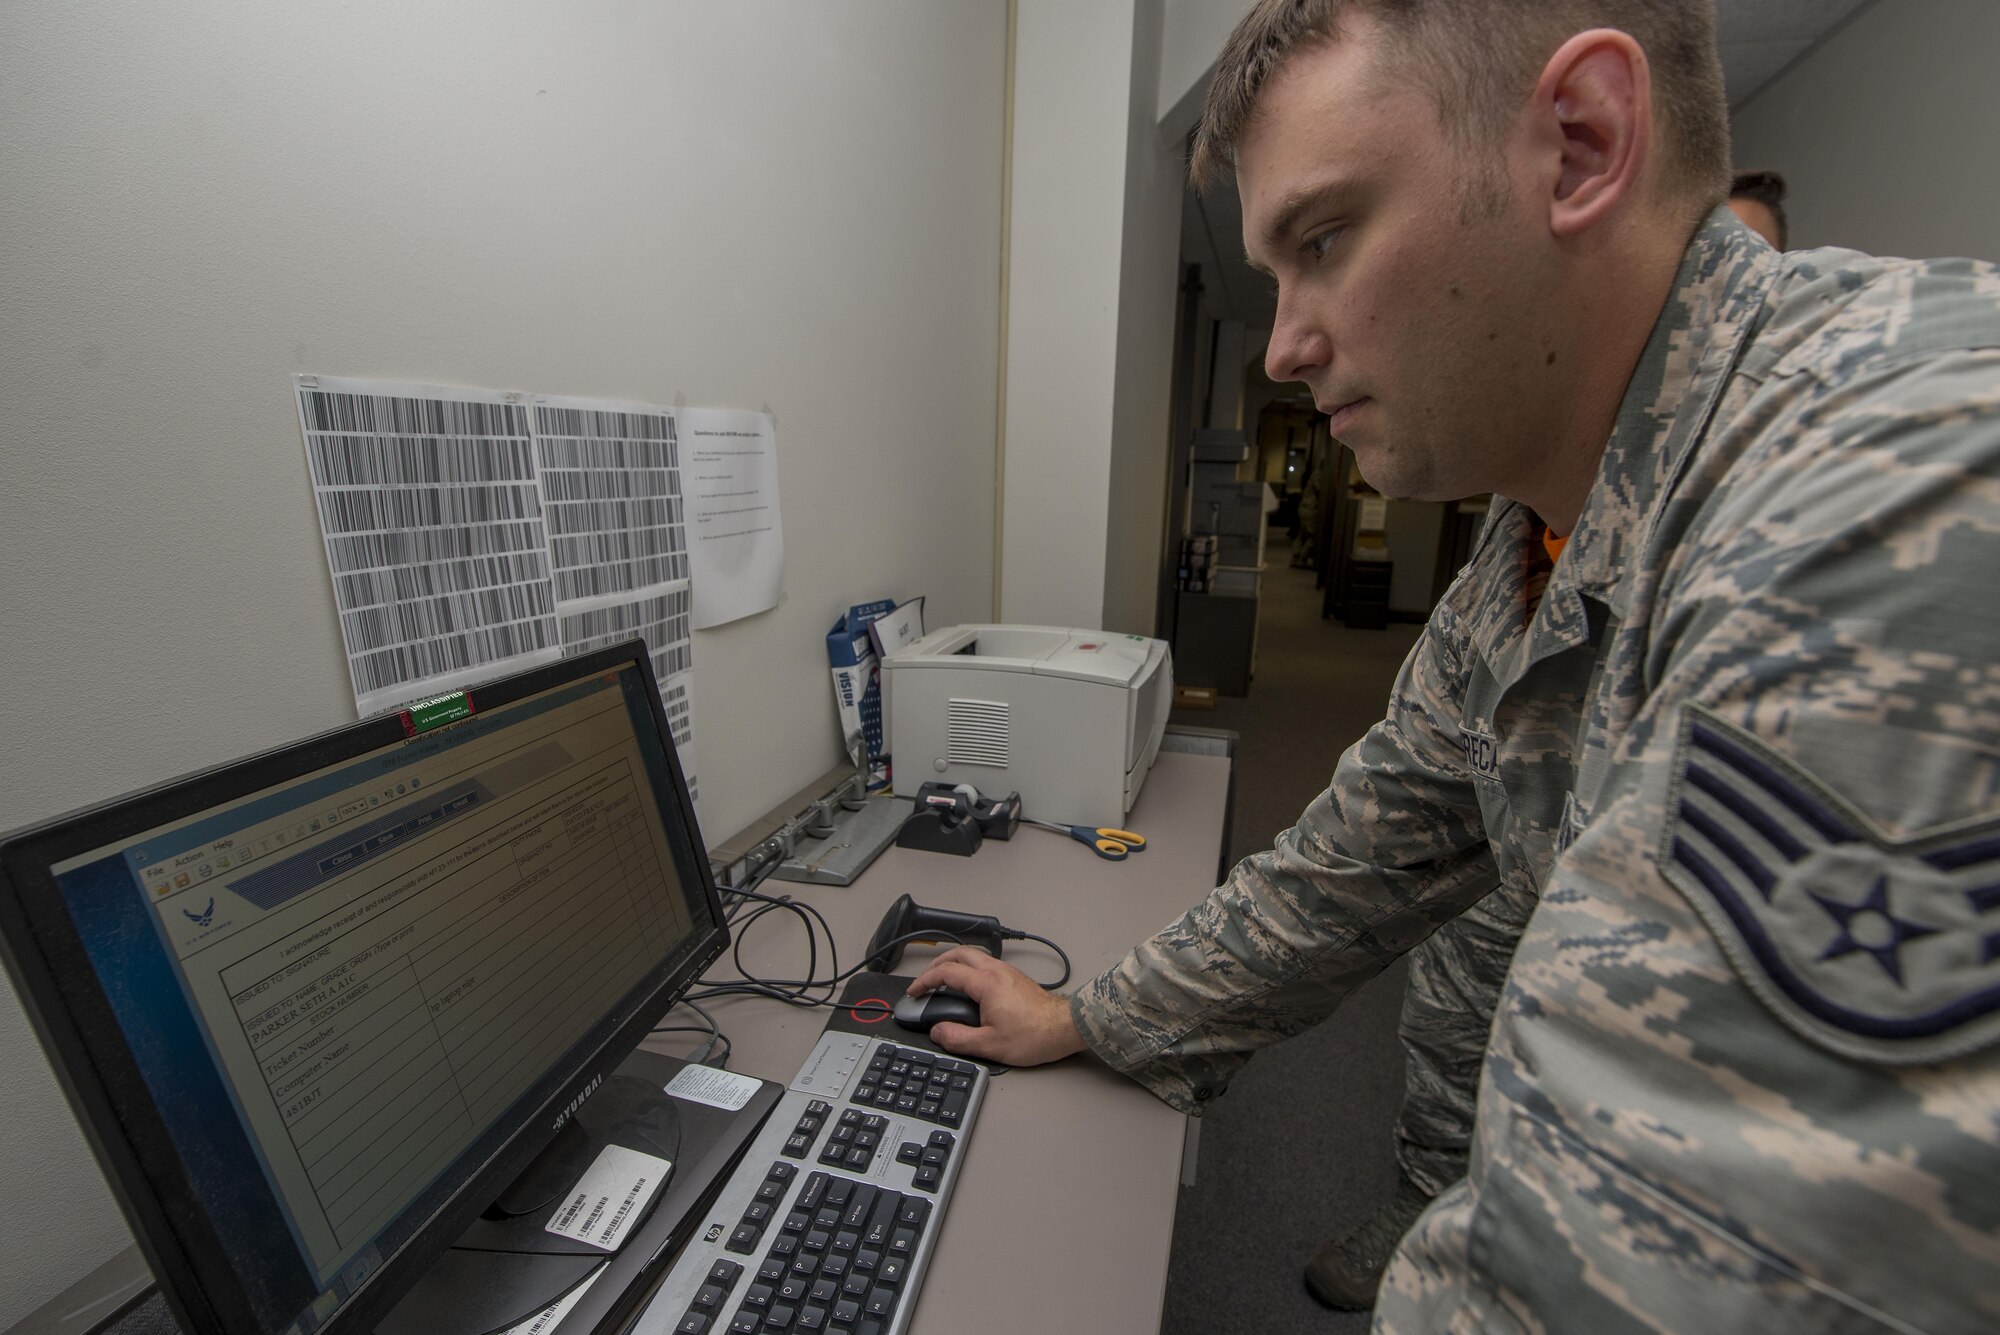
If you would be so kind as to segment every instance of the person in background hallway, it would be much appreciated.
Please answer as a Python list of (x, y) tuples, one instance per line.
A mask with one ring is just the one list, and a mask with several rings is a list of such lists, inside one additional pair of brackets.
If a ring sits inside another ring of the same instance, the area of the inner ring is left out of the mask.
[[(946, 950), (910, 988), (959, 988), (980, 1003), (982, 1023), (933, 1031), (947, 1049), (1023, 1066), (1087, 1051), (1181, 1110), (1200, 1112), (1253, 1052), (1322, 1020), (1398, 956), (1415, 951), (1411, 990), (1478, 1024), (1468, 1063), (1426, 1076), (1413, 1060), (1411, 1088), (1477, 1089), (1470, 1167), (1407, 1226), (1382, 1229), (1393, 1254), (1373, 1296), (1378, 1333), (1975, 1331), (2000, 1328), (2000, 626), (1987, 593), (2000, 562), (2000, 268), (1970, 261), (1892, 261), (1834, 249), (1777, 254), (1726, 208), (1731, 160), (1712, 5), (1704, 0), (1259, 0), (1221, 53), (1191, 164), (1199, 182), (1235, 168), (1248, 255), (1278, 286), (1267, 372), (1306, 383), (1367, 480), (1388, 496), (1430, 500), (1494, 493), (1486, 530), (1404, 665), (1385, 718), (1341, 758), (1328, 788), (1269, 851), (1244, 860), (1208, 898), (1064, 1000), (981, 951)], [(1492, 983), (1497, 1008), (1450, 995)], [(1433, 1146), (1405, 1108), (1403, 1139)]]
[(1732, 181), (1728, 205), (1732, 212), (1776, 249), (1782, 251), (1788, 249), (1788, 225), (1783, 206), (1788, 191), (1784, 178), (1775, 171), (1747, 171), (1737, 173)]

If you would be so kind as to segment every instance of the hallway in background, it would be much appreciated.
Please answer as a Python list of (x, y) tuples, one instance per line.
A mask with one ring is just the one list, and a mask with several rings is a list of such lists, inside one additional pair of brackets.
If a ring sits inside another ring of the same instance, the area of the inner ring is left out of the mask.
[[(1405, 979), (1400, 963), (1360, 990), (1331, 1020), (1254, 1058), (1200, 1120), (1196, 1182), (1180, 1192), (1162, 1335), (1291, 1335), (1292, 1331), (1347, 1335), (1368, 1330), (1369, 1314), (1330, 1313), (1307, 1295), (1299, 1273), (1323, 1240), (1364, 1220), (1389, 1194), (1396, 1178), (1389, 1133), (1402, 1097), (1403, 1061), (1395, 1030)], [(1214, 710), (1176, 711), (1173, 722), (1229, 729), (1239, 733), (1231, 862), (1266, 848), (1327, 785), (1340, 753), (1382, 717), (1395, 676), (1421, 628), (1411, 623), (1360, 631), (1320, 617), (1321, 596), (1310, 570), (1287, 568), (1273, 561), (1264, 574), (1254, 681), (1248, 697), (1220, 697)]]

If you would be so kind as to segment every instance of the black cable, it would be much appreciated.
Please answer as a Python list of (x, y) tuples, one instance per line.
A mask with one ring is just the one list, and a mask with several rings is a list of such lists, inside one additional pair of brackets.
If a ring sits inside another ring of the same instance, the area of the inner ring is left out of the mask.
[[(695, 982), (702, 991), (686, 993), (687, 998), (699, 1000), (725, 995), (761, 995), (801, 1008), (838, 1007), (843, 1004), (835, 997), (811, 998), (804, 995), (811, 989), (823, 987), (829, 989), (855, 975), (869, 970), (869, 961), (824, 978), (792, 979), (759, 979), (738, 966), (745, 976), (742, 982)], [(963, 944), (954, 934), (934, 930), (898, 936), (883, 944), (883, 949), (916, 941), (950, 940), (955, 944)]]
[(1056, 982), (1039, 984), (1044, 990), (1053, 991), (1063, 986), (1071, 977), (1071, 962), (1065, 951), (1053, 941), (1039, 935), (1014, 929), (1003, 929), (1004, 935), (1009, 939), (1024, 939), (1034, 941), (1047, 946), (1057, 954), (1062, 963), (1062, 975)]

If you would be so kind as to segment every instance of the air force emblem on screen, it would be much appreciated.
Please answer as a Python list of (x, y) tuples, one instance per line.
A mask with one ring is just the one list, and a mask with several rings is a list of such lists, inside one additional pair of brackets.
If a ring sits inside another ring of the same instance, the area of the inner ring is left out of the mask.
[(198, 927), (206, 927), (210, 925), (214, 917), (215, 899), (211, 897), (204, 908), (198, 912), (193, 910), (183, 909), (183, 914)]
[(1756, 738), (1692, 706), (1683, 725), (1660, 865), (1705, 916), (1745, 981), (1782, 1019), (1815, 1041), (1859, 1058), (1897, 1062), (1935, 1061), (1963, 1054), (2000, 1037), (2000, 817), (1893, 840), (1844, 800)]

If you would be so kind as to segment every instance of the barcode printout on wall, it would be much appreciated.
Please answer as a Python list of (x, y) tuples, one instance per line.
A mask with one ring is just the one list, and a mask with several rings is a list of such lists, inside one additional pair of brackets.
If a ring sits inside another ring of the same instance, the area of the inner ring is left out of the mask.
[(358, 713), (363, 717), (481, 680), (638, 636), (646, 639), (677, 751), (691, 791), (698, 791), (693, 760), (691, 588), (676, 416), (670, 408), (577, 398), (513, 394), (349, 378), (298, 376), (295, 382), (302, 432)]
[(543, 502), (536, 472), (529, 408), (498, 393), (303, 375), (295, 383), (302, 432), (358, 713), (363, 717), (487, 677), (552, 660), (560, 653)]
[(687, 701), (692, 664), (692, 601), (676, 415), (668, 408), (538, 394), (533, 400), (533, 431), (545, 510), (560, 644), (565, 653), (579, 653), (638, 635), (647, 642), (675, 745), (690, 791), (698, 796), (691, 715)]

